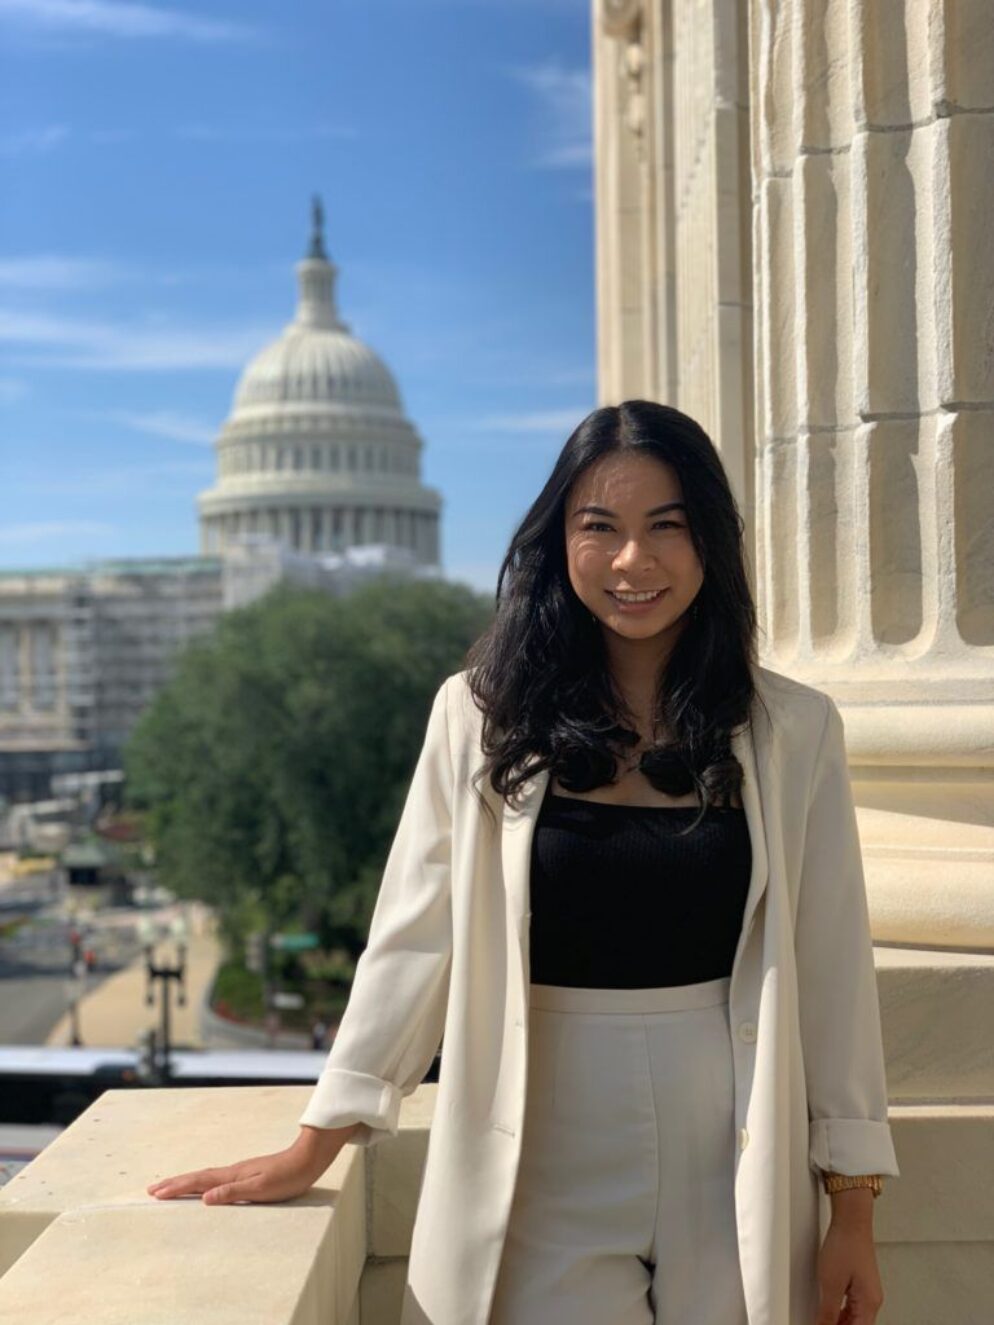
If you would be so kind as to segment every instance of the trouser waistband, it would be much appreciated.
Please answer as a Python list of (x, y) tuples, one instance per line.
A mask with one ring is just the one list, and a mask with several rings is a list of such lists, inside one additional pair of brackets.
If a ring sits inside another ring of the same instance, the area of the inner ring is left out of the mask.
[(648, 1013), (674, 1011), (708, 1007), (728, 1002), (731, 976), (693, 984), (644, 988), (592, 988), (530, 983), (529, 1006), (538, 1009), (565, 1012), (624, 1013)]

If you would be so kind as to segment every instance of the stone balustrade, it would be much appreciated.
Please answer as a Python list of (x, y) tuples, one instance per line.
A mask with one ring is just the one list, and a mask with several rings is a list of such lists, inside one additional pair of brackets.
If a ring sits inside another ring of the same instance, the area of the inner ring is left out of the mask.
[(397, 1319), (436, 1086), (428, 1083), (405, 1100), (399, 1135), (369, 1150), (347, 1143), (320, 1180), (304, 1195), (282, 1203), (208, 1206), (193, 1196), (162, 1202), (145, 1191), (156, 1178), (279, 1150), (292, 1141), (311, 1089), (306, 1085), (108, 1090), (0, 1191), (0, 1322), (21, 1325), (208, 1325), (345, 1325)]

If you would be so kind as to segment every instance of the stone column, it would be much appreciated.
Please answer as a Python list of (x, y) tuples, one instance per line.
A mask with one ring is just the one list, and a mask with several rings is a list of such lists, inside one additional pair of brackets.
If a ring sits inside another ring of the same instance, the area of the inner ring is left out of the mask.
[(594, 0), (594, 127), (597, 164), (596, 243), (599, 397), (602, 404), (640, 396), (674, 405), (698, 419), (718, 446), (753, 541), (753, 430), (748, 113), (748, 64), (746, 6), (733, 0)]
[(278, 537), (283, 544), (288, 547), (292, 546), (292, 535), (290, 515), (290, 510), (286, 507), (282, 507), (277, 509), (278, 531)]
[(994, 369), (991, 341), (994, 269), (989, 219), (994, 208), (994, 122), (990, 10), (979, 0), (952, 7), (909, 0), (851, 7), (789, 1), (752, 7), (759, 464), (759, 593), (769, 665), (830, 691), (842, 706), (861, 812), (875, 936), (892, 941), (971, 948), (994, 948), (994, 452), (990, 440)]

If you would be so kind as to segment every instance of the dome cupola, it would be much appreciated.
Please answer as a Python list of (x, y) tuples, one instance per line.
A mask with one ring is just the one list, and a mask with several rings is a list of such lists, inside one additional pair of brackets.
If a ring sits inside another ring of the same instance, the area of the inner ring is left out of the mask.
[(217, 438), (218, 480), (213, 488), (199, 495), (202, 553), (216, 553), (246, 535), (265, 534), (302, 553), (317, 553), (373, 543), (408, 549), (422, 564), (437, 565), (440, 493), (420, 483), (420, 458), (423, 442), (405, 414), (400, 392), (392, 373), (376, 352), (352, 334), (336, 307), (337, 268), (326, 254), (322, 202), (315, 196), (312, 205), (312, 230), (306, 254), (296, 265), (298, 300), (295, 315), (279, 337), (250, 360), (236, 384), (232, 409)]

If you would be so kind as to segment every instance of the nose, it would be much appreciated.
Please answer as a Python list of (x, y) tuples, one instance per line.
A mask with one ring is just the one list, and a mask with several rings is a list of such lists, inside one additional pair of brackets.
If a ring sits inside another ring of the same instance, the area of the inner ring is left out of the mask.
[(645, 560), (645, 556), (642, 552), (637, 538), (633, 537), (624, 541), (614, 557), (613, 563), (615, 567), (624, 567), (641, 564)]

